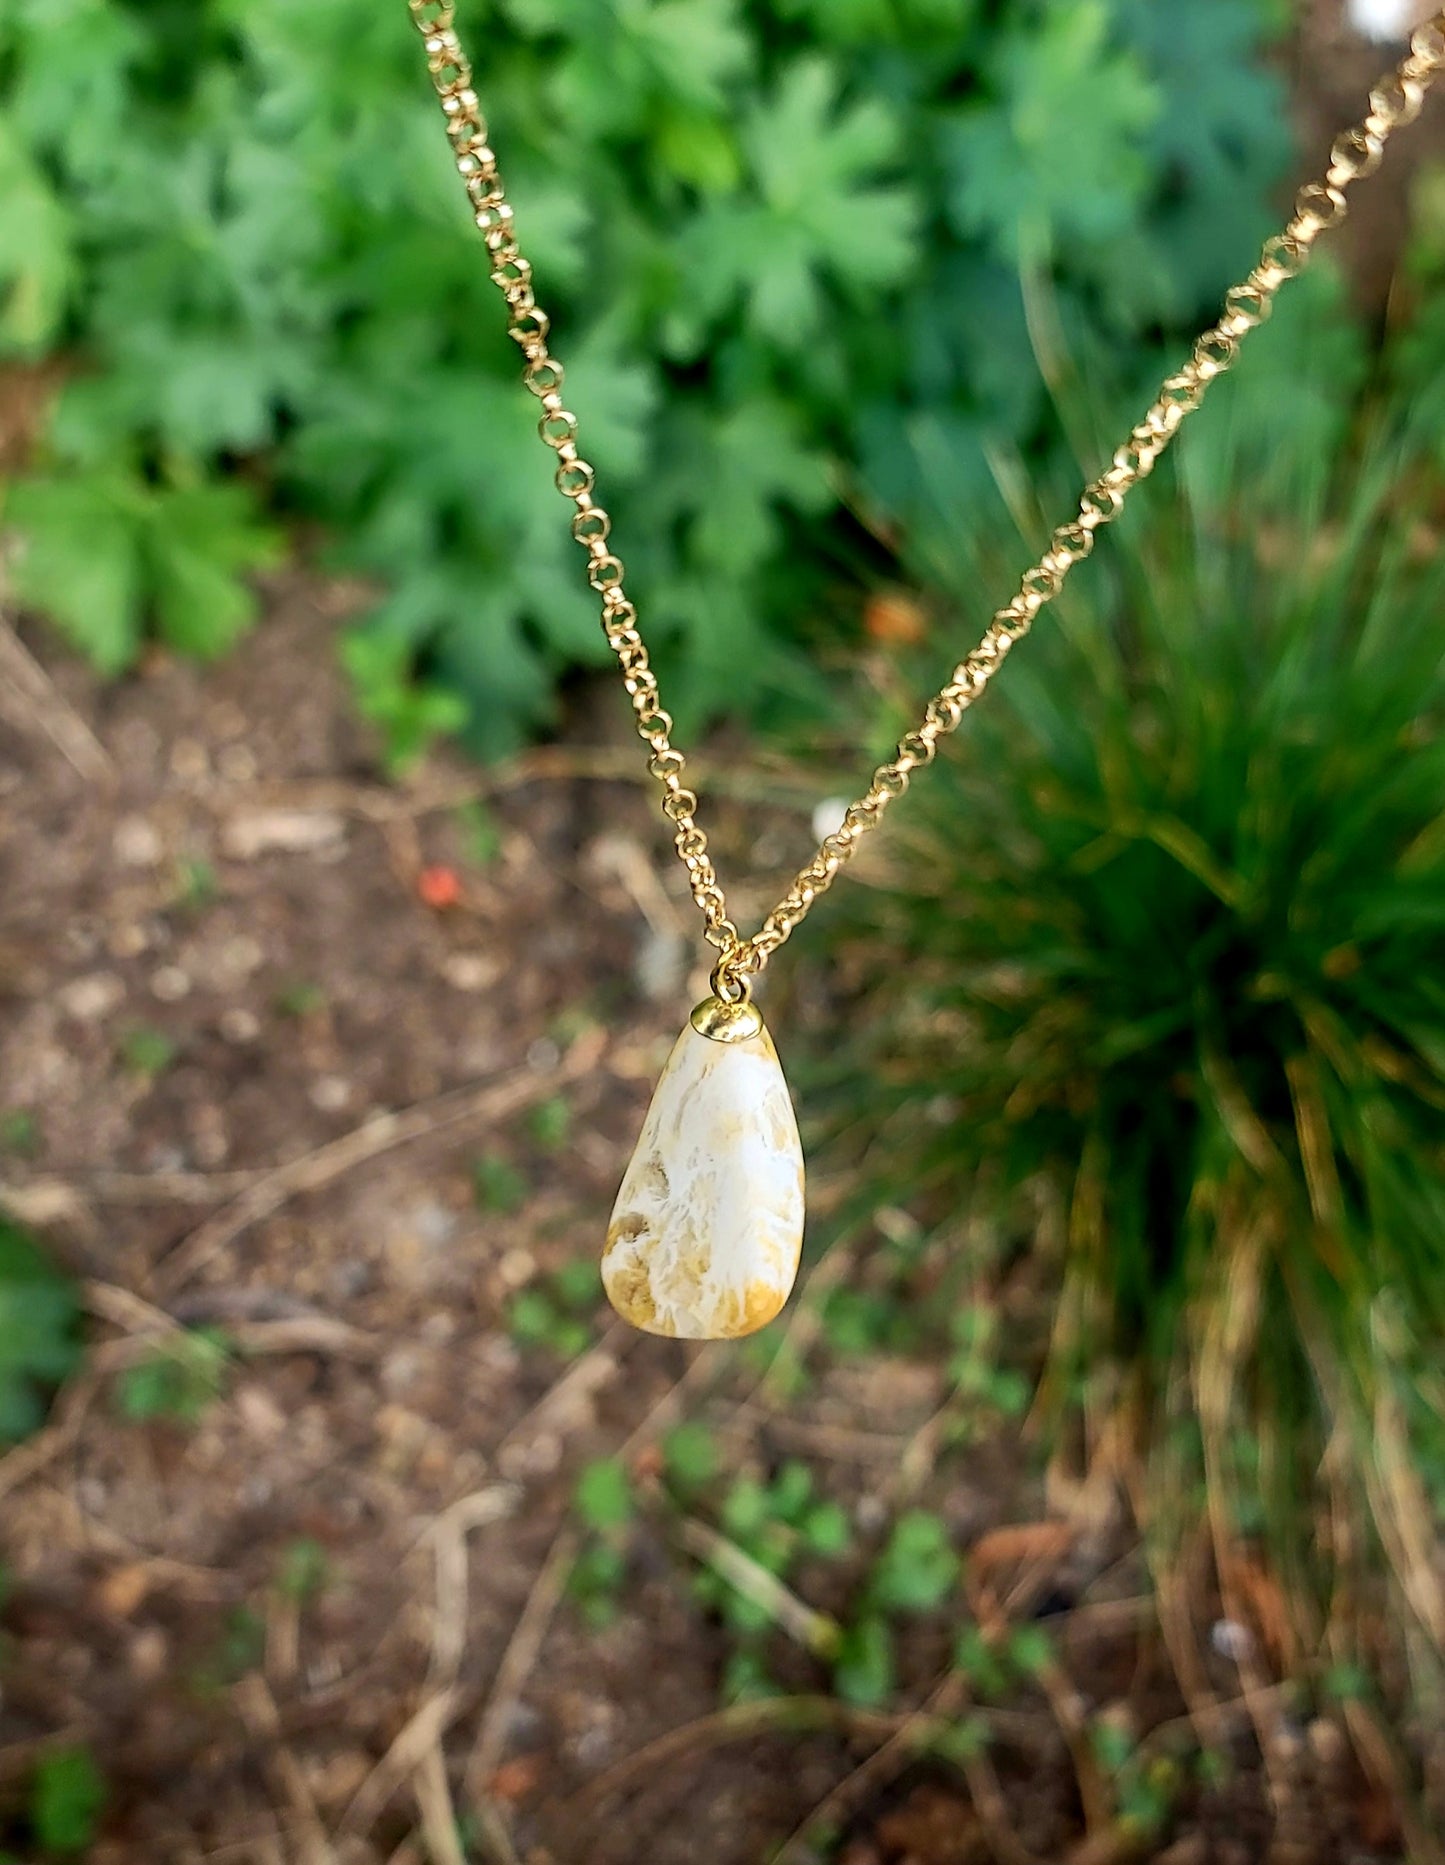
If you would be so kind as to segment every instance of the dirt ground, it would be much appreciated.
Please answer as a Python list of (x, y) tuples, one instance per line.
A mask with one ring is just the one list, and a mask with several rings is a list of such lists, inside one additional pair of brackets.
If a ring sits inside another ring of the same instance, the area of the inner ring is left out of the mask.
[[(288, 577), (264, 626), (221, 666), (204, 671), (163, 658), (107, 689), (32, 635), (0, 667), (0, 1115), (33, 1114), (34, 1129), (0, 1156), (4, 1200), (84, 1280), (91, 1355), (42, 1434), (0, 1459), (5, 1596), (0, 1615), (0, 1845), (24, 1849), (18, 1809), (37, 1757), (58, 1742), (88, 1746), (108, 1784), (96, 1865), (524, 1860), (529, 1865), (756, 1865), (766, 1858), (928, 1865), (1153, 1857), (1180, 1865), (1395, 1860), (1407, 1854), (1389, 1799), (1358, 1770), (1343, 1724), (1244, 1683), (1237, 1629), (1190, 1624), (1192, 1725), (1118, 1495), (1068, 1485), (1009, 1424), (951, 1447), (942, 1359), (835, 1353), (817, 1325), (827, 1286), (868, 1273), (871, 1234), (817, 1258), (785, 1326), (808, 1383), (788, 1398), (744, 1346), (697, 1349), (634, 1335), (589, 1306), (580, 1353), (519, 1341), (510, 1303), (570, 1261), (591, 1261), (652, 1080), (700, 983), (689, 915), (642, 791), (606, 777), (620, 710), (584, 691), (562, 747), (488, 779), (461, 763), (435, 762), (403, 789), (383, 784), (334, 665), (346, 593)], [(830, 1698), (829, 1668), (777, 1625), (764, 1650), (785, 1701), (717, 1712), (731, 1635), (694, 1589), (717, 1509), (666, 1502), (657, 1444), (684, 1417), (708, 1423), (731, 1476), (803, 1459), (851, 1520), (855, 1554), (790, 1575), (794, 1600), (842, 1619), (896, 1511), (927, 1506), (966, 1561), (961, 1595), (904, 1627), (894, 1707), (859, 1711)], [(640, 1499), (613, 1622), (596, 1628), (565, 1585), (580, 1537), (570, 1498), (580, 1469), (620, 1454)], [(946, 1663), (956, 1625), (986, 1613), (1049, 1630), (1058, 1663), (984, 1711), (986, 1743), (942, 1742), (970, 1713), (966, 1681)], [(126, 1415), (126, 1370), (152, 1363), (177, 1326), (222, 1330), (229, 1359), (216, 1396), (186, 1417)], [(1093, 1751), (1085, 1724), (1116, 1729), (1171, 1785), (1162, 1828), (1144, 1840)], [(745, 814), (722, 811), (721, 854), (775, 873), (807, 815), (751, 845)], [(825, 1042), (826, 1018), (795, 989), (782, 1043)], [(1170, 1758), (1202, 1733), (1222, 1764), (1207, 1777)], [(1037, 1321), (1041, 1296), (1025, 1271), (997, 1297)], [(493, 836), (457, 812), (486, 783)]]

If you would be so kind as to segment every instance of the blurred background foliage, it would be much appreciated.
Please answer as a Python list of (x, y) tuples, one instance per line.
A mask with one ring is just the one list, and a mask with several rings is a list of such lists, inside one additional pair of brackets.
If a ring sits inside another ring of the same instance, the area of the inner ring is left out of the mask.
[[(1059, 455), (1059, 427), (1033, 359), (1044, 279), (1059, 343), (1126, 401), (1207, 317), (1264, 232), (1290, 149), (1283, 86), (1262, 58), (1284, 10), (1263, 0), (1221, 0), (1183, 11), (1136, 0), (509, 0), (469, 20), (497, 140), (579, 414), (667, 679), (668, 703), (689, 731), (723, 709), (763, 727), (825, 727), (831, 706), (817, 666), (859, 638), (860, 593), (890, 577), (898, 547), (940, 516), (965, 548), (998, 528), (1001, 479)], [(427, 88), (405, 12), (348, 1), (78, 0), (61, 14), (37, 0), (0, 0), (0, 345), (11, 357), (55, 360), (57, 394), (2, 516), (19, 541), (11, 579), (108, 673), (126, 668), (150, 633), (185, 651), (219, 652), (255, 613), (244, 573), (275, 554), (275, 518), (319, 520), (336, 562), (375, 581), (380, 601), (346, 652), (364, 703), (403, 758), (435, 731), (462, 728), (488, 754), (508, 749), (548, 719), (560, 673), (606, 654)]]

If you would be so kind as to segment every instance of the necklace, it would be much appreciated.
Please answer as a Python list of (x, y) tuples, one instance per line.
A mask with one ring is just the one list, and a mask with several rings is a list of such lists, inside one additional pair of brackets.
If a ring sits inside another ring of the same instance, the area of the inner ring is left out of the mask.
[(1323, 180), (1303, 187), (1284, 230), (1266, 241), (1255, 269), (1226, 295), (1223, 311), (1080, 500), (1077, 516), (1054, 531), (1048, 547), (901, 741), (753, 934), (745, 938), (729, 915), (672, 729), (610, 538), (611, 520), (594, 495), (594, 470), (577, 452), (577, 423), (562, 397), (563, 369), (548, 349), (549, 319), (539, 307), (455, 24), (453, 0), (407, 0), (443, 111), (454, 157), (508, 311), (508, 330), (523, 354), (523, 381), (542, 406), (539, 435), (558, 457), (555, 485), (574, 508), (571, 533), (585, 552), (587, 581), (600, 598), (603, 629), (617, 661), (703, 925), (703, 937), (718, 955), (711, 974), (712, 994), (693, 1011), (662, 1073), (612, 1214), (601, 1268), (608, 1299), (623, 1318), (648, 1332), (691, 1339), (735, 1338), (760, 1329), (782, 1309), (796, 1277), (804, 1222), (803, 1157), (793, 1108), (773, 1043), (751, 998), (752, 983), (896, 800), (984, 691), (1004, 660), (1156, 461), (1215, 379), (1233, 366), (1243, 339), (1268, 316), (1277, 290), (1303, 268), (1317, 239), (1344, 219), (1350, 184), (1376, 170), (1391, 132), (1417, 117), (1427, 89), (1445, 66), (1445, 9), (1416, 31), (1405, 59), (1372, 90), (1364, 119), (1335, 140)]

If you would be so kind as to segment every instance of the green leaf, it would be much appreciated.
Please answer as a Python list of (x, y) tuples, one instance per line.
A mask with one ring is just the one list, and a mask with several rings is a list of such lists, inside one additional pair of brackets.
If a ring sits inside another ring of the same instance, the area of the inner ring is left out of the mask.
[(724, 1502), (722, 1513), (722, 1523), (725, 1530), (731, 1537), (747, 1545), (769, 1518), (770, 1506), (768, 1492), (752, 1478), (742, 1476), (734, 1482)]
[(284, 1550), (276, 1582), (277, 1588), (284, 1597), (299, 1604), (305, 1604), (323, 1592), (330, 1582), (332, 1571), (330, 1558), (325, 1548), (312, 1537), (301, 1537), (288, 1544)]
[(70, 479), (54, 477), (23, 478), (14, 483), (4, 501), (3, 518), (19, 539), (10, 575), (17, 600), (49, 616), (102, 673), (115, 675), (132, 662), (141, 639), (142, 555), (145, 498), (131, 482), (119, 474), (98, 474)]
[(550, 91), (560, 115), (590, 138), (610, 138), (649, 133), (665, 117), (715, 117), (722, 113), (729, 83), (747, 69), (752, 45), (740, 22), (735, 0), (619, 0), (617, 5), (558, 6), (555, 0), (513, 0), (513, 11), (531, 30), (561, 29), (574, 39), (559, 65)]
[(121, 1417), (138, 1424), (161, 1418), (187, 1427), (197, 1423), (225, 1389), (232, 1361), (232, 1347), (227, 1337), (217, 1329), (195, 1329), (167, 1340), (149, 1357), (121, 1372), (116, 1384), (116, 1401)]
[(936, 1744), (936, 1752), (956, 1766), (965, 1768), (987, 1751), (992, 1733), (988, 1718), (975, 1713), (956, 1722), (939, 1737)]
[(79, 1361), (79, 1304), (73, 1287), (27, 1233), (0, 1219), (0, 1444), (18, 1441), (43, 1423), (46, 1392), (69, 1376)]
[(771, 1509), (781, 1521), (793, 1526), (798, 1524), (814, 1493), (814, 1481), (812, 1473), (806, 1464), (796, 1459), (790, 1459), (782, 1465), (768, 1491)]
[(824, 1556), (835, 1557), (845, 1554), (851, 1545), (852, 1536), (847, 1514), (839, 1503), (828, 1501), (810, 1508), (801, 1523), (803, 1541), (811, 1552)]
[(29, 355), (39, 352), (58, 335), (79, 272), (73, 246), (72, 216), (22, 142), (17, 126), (0, 116), (0, 351)]
[(778, 511), (783, 505), (802, 512), (820, 510), (831, 498), (825, 457), (806, 446), (797, 416), (785, 403), (758, 397), (712, 424), (702, 439), (699, 486), (705, 489), (690, 530), (690, 542), (698, 560), (715, 569), (732, 570), (757, 562), (778, 547), (781, 535)]
[(983, 234), (1000, 254), (1039, 253), (1051, 237), (1097, 239), (1126, 228), (1148, 185), (1147, 139), (1164, 105), (1136, 54), (1109, 44), (1109, 13), (1101, 0), (1049, 0), (1041, 26), (1021, 24), (1005, 33), (990, 69), (998, 101), (968, 107), (956, 116), (945, 139), (952, 180), (950, 207), (955, 226), (965, 235)]
[(1128, 1766), (1137, 1751), (1135, 1741), (1127, 1729), (1116, 1722), (1096, 1720), (1090, 1728), (1091, 1745), (1100, 1764), (1109, 1774), (1117, 1774)]
[(938, 1516), (916, 1509), (899, 1517), (876, 1565), (870, 1583), (872, 1595), (883, 1610), (898, 1612), (927, 1611), (940, 1604), (952, 1588), (959, 1570), (959, 1560), (950, 1543), (946, 1527)]
[(845, 1701), (866, 1707), (875, 1707), (886, 1702), (894, 1691), (895, 1677), (892, 1634), (882, 1617), (869, 1616), (843, 1629), (834, 1666), (834, 1689)]
[(256, 618), (256, 598), (241, 578), (243, 573), (277, 561), (277, 534), (255, 522), (252, 498), (244, 486), (233, 484), (199, 485), (162, 494), (153, 503), (146, 540), (147, 557), (159, 631), (172, 648), (203, 658), (213, 658), (228, 649)]
[(528, 1194), (528, 1181), (502, 1154), (488, 1152), (474, 1162), (473, 1178), (476, 1201), (480, 1209), (488, 1213), (511, 1214), (521, 1208)]
[(687, 1490), (695, 1491), (706, 1486), (717, 1473), (719, 1466), (717, 1446), (712, 1432), (705, 1426), (695, 1421), (688, 1421), (677, 1426), (664, 1437), (663, 1448), (668, 1474), (675, 1483)]
[(725, 1705), (758, 1701), (779, 1696), (781, 1692), (769, 1673), (762, 1655), (752, 1648), (745, 1646), (731, 1651), (724, 1668), (719, 1694)]
[(37, 1764), (28, 1811), (37, 1844), (45, 1851), (67, 1855), (79, 1854), (89, 1848), (96, 1838), (100, 1817), (108, 1797), (107, 1785), (88, 1749), (77, 1747), (50, 1751)]
[(987, 1698), (998, 1698), (1005, 1694), (1008, 1684), (1007, 1674), (991, 1644), (977, 1625), (968, 1625), (959, 1632), (954, 1645), (953, 1662), (979, 1694)]
[(538, 1103), (527, 1115), (527, 1130), (532, 1141), (543, 1153), (556, 1153), (565, 1145), (571, 1130), (571, 1110), (566, 1097), (558, 1095)]
[(438, 737), (463, 729), (471, 709), (459, 695), (415, 677), (415, 653), (406, 637), (375, 624), (349, 633), (342, 642), (342, 661), (354, 684), (360, 710), (382, 730), (388, 762), (397, 771), (416, 761)]
[(1011, 1633), (1008, 1644), (1008, 1659), (1018, 1670), (1030, 1677), (1037, 1677), (1057, 1662), (1057, 1657), (1052, 1639), (1042, 1627), (1035, 1625), (1025, 1625), (1017, 1628)]
[(1330, 1666), (1323, 1679), (1323, 1689), (1328, 1696), (1338, 1701), (1367, 1700), (1374, 1694), (1375, 1687), (1368, 1671), (1362, 1665), (1347, 1661)]
[(119, 1056), (125, 1067), (138, 1076), (152, 1078), (164, 1072), (177, 1057), (178, 1045), (163, 1031), (147, 1027), (137, 1027), (123, 1033), (117, 1045)]
[(590, 1312), (595, 1309), (603, 1294), (600, 1272), (596, 1260), (591, 1257), (583, 1257), (564, 1263), (551, 1278), (559, 1300), (566, 1307), (575, 1311)]
[(876, 294), (880, 286), (898, 282), (911, 270), (917, 254), (918, 204), (908, 187), (886, 183), (902, 144), (897, 122), (887, 105), (876, 99), (842, 106), (837, 72), (822, 58), (799, 59), (782, 71), (769, 101), (755, 106), (745, 121), (742, 138), (753, 182), (753, 199), (731, 198), (706, 207), (690, 228), (684, 257), (688, 288), (686, 303), (674, 314), (672, 343), (684, 351), (697, 348), (707, 325), (742, 299), (750, 326), (760, 342), (795, 350), (811, 336), (825, 312), (825, 286)]
[(811, 33), (825, 43), (843, 46), (891, 43), (919, 52), (926, 37), (944, 38), (957, 49), (979, 14), (979, 0), (779, 0), (779, 11), (788, 17), (806, 20)]
[(241, 485), (198, 484), (187, 488), (153, 488), (137, 477), (100, 467), (69, 475), (20, 479), (11, 490), (3, 514), (21, 539), (13, 579), (20, 599), (51, 616), (104, 674), (124, 671), (139, 649), (147, 610), (153, 606), (160, 633), (177, 649), (208, 657), (223, 651), (252, 620), (256, 603), (241, 574), (276, 560), (276, 533), (255, 521), (252, 495)]
[(535, 1287), (521, 1290), (512, 1297), (507, 1306), (507, 1326), (512, 1338), (522, 1345), (541, 1345), (549, 1342), (556, 1327), (557, 1317), (551, 1302), (543, 1290)]
[(616, 1457), (593, 1461), (586, 1467), (579, 1478), (574, 1495), (574, 1504), (584, 1524), (598, 1531), (615, 1531), (625, 1526), (632, 1520), (635, 1510), (628, 1475), (622, 1463)]

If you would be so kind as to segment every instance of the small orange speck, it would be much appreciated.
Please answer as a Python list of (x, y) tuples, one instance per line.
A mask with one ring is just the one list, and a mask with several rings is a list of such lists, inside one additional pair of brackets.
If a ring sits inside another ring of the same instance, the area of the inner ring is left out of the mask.
[(878, 591), (870, 596), (865, 604), (863, 620), (865, 632), (872, 640), (888, 646), (914, 646), (925, 640), (928, 630), (927, 616), (918, 601), (904, 591)]
[(512, 1805), (525, 1800), (535, 1791), (541, 1779), (544, 1765), (542, 1756), (536, 1753), (514, 1757), (501, 1764), (492, 1775), (488, 1785), (492, 1797)]
[(661, 1447), (656, 1445), (649, 1445), (640, 1450), (633, 1462), (632, 1471), (634, 1477), (641, 1481), (657, 1480), (662, 1476), (665, 1466), (665, 1459)]
[(459, 904), (461, 896), (461, 884), (456, 871), (448, 865), (435, 865), (423, 868), (417, 877), (416, 890), (419, 897), (425, 905), (441, 911)]

